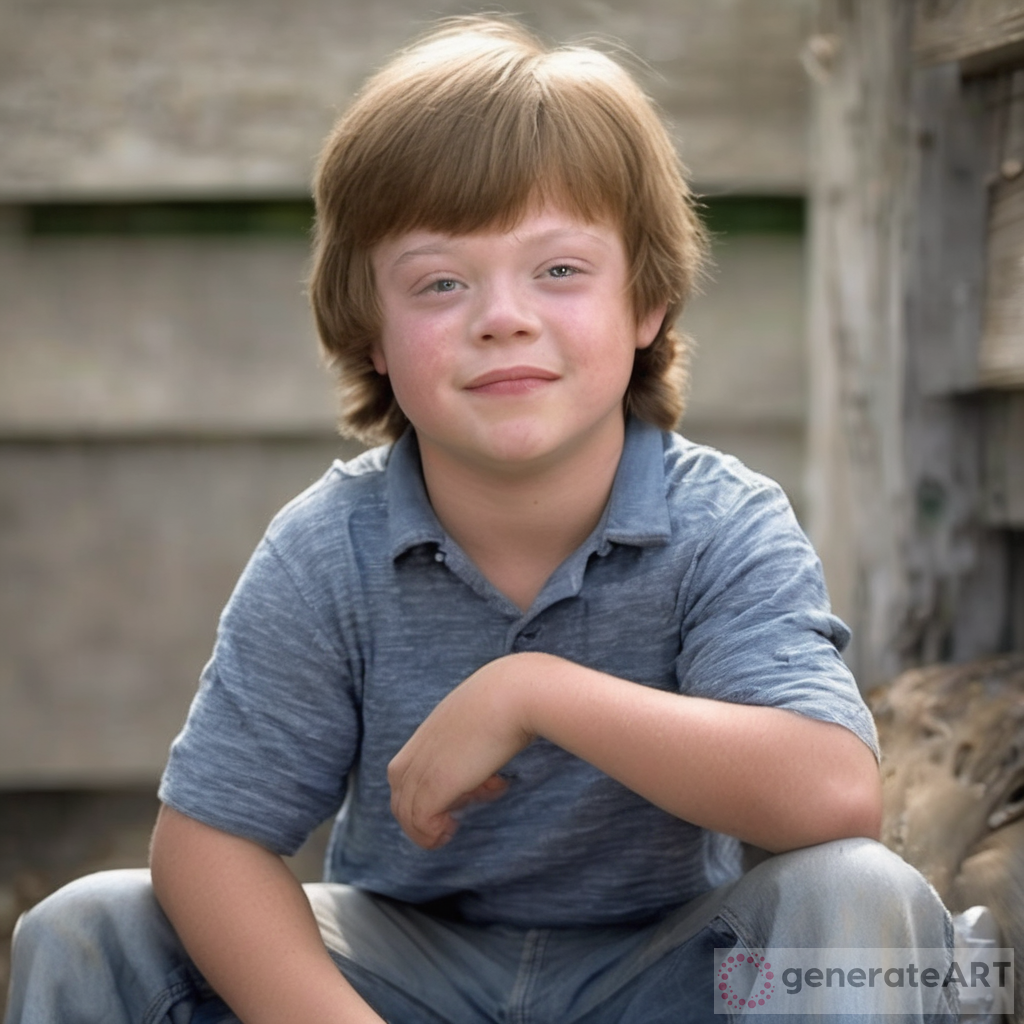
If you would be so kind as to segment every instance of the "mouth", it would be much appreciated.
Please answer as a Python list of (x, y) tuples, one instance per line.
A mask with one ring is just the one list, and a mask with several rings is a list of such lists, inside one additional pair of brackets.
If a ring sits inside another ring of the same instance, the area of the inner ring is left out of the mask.
[(489, 371), (474, 378), (465, 386), (466, 390), (478, 393), (523, 393), (558, 379), (558, 374), (543, 368), (528, 366), (516, 366)]

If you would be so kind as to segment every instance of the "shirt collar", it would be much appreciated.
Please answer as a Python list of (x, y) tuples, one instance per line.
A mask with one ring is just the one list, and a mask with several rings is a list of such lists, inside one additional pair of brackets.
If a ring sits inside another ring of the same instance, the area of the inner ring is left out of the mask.
[[(671, 529), (664, 475), (664, 445), (661, 430), (637, 419), (629, 418), (626, 425), (623, 453), (616, 474), (607, 508), (594, 538), (600, 550), (613, 543), (642, 547), (664, 545), (671, 539)], [(430, 504), (424, 484), (415, 433), (410, 427), (393, 446), (386, 466), (386, 483), (388, 502), (390, 553), (393, 560), (417, 545), (431, 543), (443, 545), (446, 535)]]
[(616, 474), (603, 527), (603, 541), (642, 547), (665, 545), (671, 538), (671, 523), (666, 492), (664, 436), (659, 429), (641, 420), (632, 417), (627, 420), (623, 452)]
[(438, 520), (428, 499), (422, 474), (418, 445), (414, 431), (410, 426), (392, 447), (386, 466), (386, 482), (390, 555), (393, 560), (417, 545), (429, 543), (442, 544), (446, 538), (445, 531)]

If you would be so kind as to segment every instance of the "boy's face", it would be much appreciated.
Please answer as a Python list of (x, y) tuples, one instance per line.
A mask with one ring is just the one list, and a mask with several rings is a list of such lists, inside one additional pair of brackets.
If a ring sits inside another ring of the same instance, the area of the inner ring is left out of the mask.
[(627, 257), (619, 228), (609, 223), (584, 223), (554, 206), (532, 210), (510, 231), (490, 229), (457, 237), (420, 229), (381, 242), (371, 255), (382, 315), (381, 337), (372, 354), (377, 371), (388, 375), (398, 403), (416, 430), (424, 460), (439, 455), (490, 471), (515, 471), (558, 464), (600, 437), (621, 437), (623, 397), (631, 374), (636, 349), (652, 343), (666, 311), (656, 310), (637, 323), (628, 289)]

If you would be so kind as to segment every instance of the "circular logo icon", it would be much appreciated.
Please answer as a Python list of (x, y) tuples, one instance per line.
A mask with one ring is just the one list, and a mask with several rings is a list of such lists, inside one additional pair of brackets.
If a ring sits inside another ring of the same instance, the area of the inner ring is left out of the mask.
[(721, 961), (718, 971), (718, 988), (721, 998), (730, 1007), (748, 1009), (766, 1005), (774, 992), (774, 975), (770, 963), (766, 961), (764, 955), (734, 954)]

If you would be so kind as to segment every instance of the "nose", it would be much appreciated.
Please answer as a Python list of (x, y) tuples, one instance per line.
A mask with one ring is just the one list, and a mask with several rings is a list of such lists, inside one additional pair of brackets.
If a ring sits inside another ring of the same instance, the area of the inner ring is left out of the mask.
[(512, 340), (526, 341), (538, 335), (540, 330), (539, 320), (524, 287), (511, 280), (495, 280), (481, 291), (473, 329), (475, 339), (486, 342), (500, 342)]

